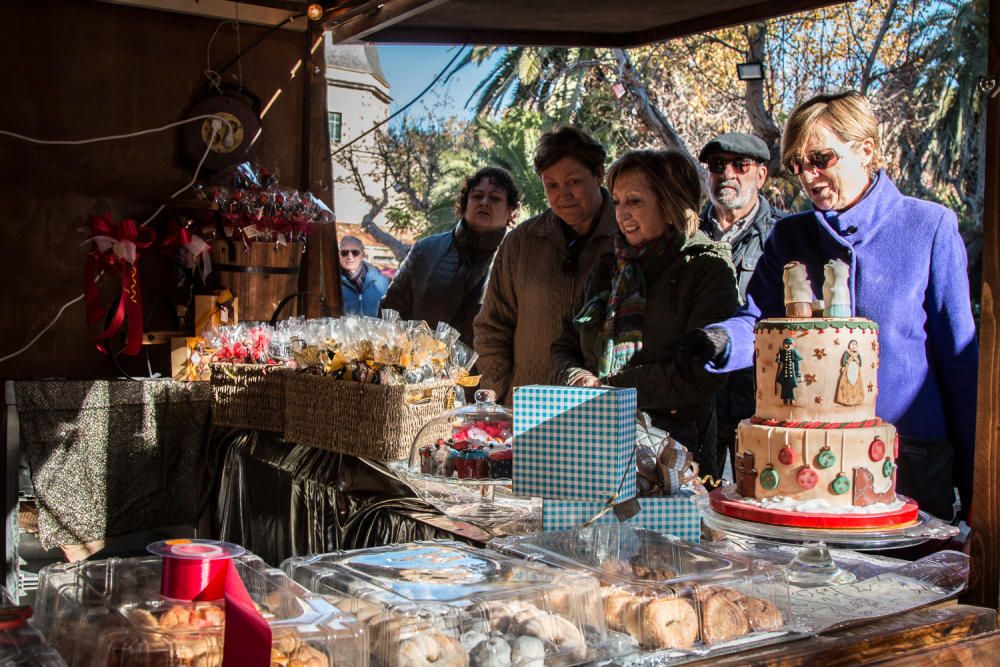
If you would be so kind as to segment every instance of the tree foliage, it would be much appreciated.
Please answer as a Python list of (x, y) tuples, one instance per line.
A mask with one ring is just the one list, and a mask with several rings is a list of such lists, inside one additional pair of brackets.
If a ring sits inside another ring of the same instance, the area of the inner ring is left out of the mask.
[[(843, 4), (628, 50), (583, 48), (477, 47), (469, 50), (457, 67), (493, 62), (466, 104), (477, 112), (472, 123), (449, 118), (445, 109), (432, 109), (423, 121), (409, 121), (380, 133), (375, 156), (383, 168), (386, 197), (369, 200), (385, 209), (392, 231), (422, 235), (444, 230), (454, 223), (453, 202), (465, 178), (483, 166), (498, 165), (508, 169), (524, 192), (521, 220), (546, 208), (542, 186), (532, 167), (532, 153), (540, 133), (559, 124), (572, 124), (592, 134), (607, 147), (612, 157), (632, 148), (673, 147), (691, 154), (718, 132), (743, 131), (762, 137), (772, 149), (771, 177), (766, 195), (783, 208), (794, 210), (807, 205), (796, 182), (779, 168), (780, 131), (795, 105), (817, 93), (856, 89), (867, 94), (880, 118), (889, 172), (904, 192), (944, 203), (957, 211), (966, 231), (975, 237), (983, 208), (985, 108), (975, 82), (986, 72), (986, 0), (874, 0)], [(765, 65), (765, 79), (749, 83), (736, 79), (736, 64), (758, 60)]]
[[(716, 134), (726, 131), (746, 131), (760, 136), (772, 147), (772, 174), (779, 175), (780, 129), (796, 104), (817, 93), (856, 89), (869, 96), (881, 120), (890, 173), (908, 193), (937, 200), (956, 209), (970, 227), (979, 224), (982, 208), (984, 109), (974, 84), (985, 72), (986, 1), (982, 0), (873, 0), (839, 5), (628, 50), (482, 47), (469, 53), (468, 63), (482, 62), (494, 52), (501, 56), (472, 96), (477, 113), (501, 117), (511, 109), (534, 109), (555, 122), (569, 122), (602, 135), (613, 155), (631, 148), (653, 146), (678, 148), (690, 154)], [(803, 206), (804, 199), (793, 181), (772, 178), (770, 196), (785, 207)], [(736, 64), (757, 59), (765, 64), (765, 80), (743, 83), (735, 77)]]

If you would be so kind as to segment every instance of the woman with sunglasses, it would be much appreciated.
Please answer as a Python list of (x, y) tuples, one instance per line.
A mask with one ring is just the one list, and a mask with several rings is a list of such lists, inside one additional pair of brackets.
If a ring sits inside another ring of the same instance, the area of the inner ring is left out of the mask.
[(455, 202), (455, 213), (459, 219), (454, 229), (419, 240), (412, 248), (382, 299), (381, 308), (395, 310), (406, 320), (425, 320), (434, 328), (438, 322), (446, 322), (460, 332), (462, 341), (471, 347), (473, 343), (473, 319), (479, 311), (493, 259), (499, 245), (513, 224), (520, 200), (520, 193), (509, 172), (499, 167), (485, 167), (466, 179)]
[(814, 290), (823, 284), (825, 263), (836, 258), (850, 266), (849, 284), (854, 315), (878, 322), (880, 347), (878, 417), (895, 425), (901, 437), (897, 491), (916, 499), (921, 508), (950, 520), (956, 485), (965, 510), (971, 500), (978, 352), (970, 303), (966, 253), (954, 213), (941, 205), (902, 195), (885, 171), (877, 121), (866, 98), (854, 92), (816, 96), (796, 108), (788, 120), (782, 140), (782, 161), (788, 171), (796, 176), (815, 209), (781, 219), (774, 228), (748, 287), (748, 302), (736, 318), (686, 336), (682, 346), (719, 373), (747, 367), (753, 363), (753, 325), (757, 319), (784, 316), (782, 273), (787, 261), (804, 263)]
[(696, 166), (678, 151), (641, 150), (624, 154), (608, 169), (607, 182), (612, 194), (618, 230), (613, 253), (604, 256), (563, 324), (561, 336), (552, 344), (549, 380), (567, 385), (636, 387), (639, 408), (649, 413), (654, 425), (666, 430), (689, 449), (702, 466), (712, 470), (715, 456), (714, 395), (725, 378), (699, 369), (691, 374), (670, 354), (668, 344), (693, 327), (705, 326), (735, 313), (740, 303), (729, 246), (711, 241), (698, 229), (701, 182)]
[(514, 386), (545, 383), (548, 375), (549, 347), (559, 332), (562, 320), (600, 257), (612, 247), (615, 230), (614, 210), (608, 193), (602, 186), (606, 153), (599, 142), (574, 127), (562, 127), (542, 134), (535, 149), (534, 165), (550, 207), (538, 215), (518, 225), (504, 240), (497, 253), (480, 312), (475, 321), (475, 350), (479, 354), (478, 367), (483, 376), (481, 386), (495, 391), (499, 401), (510, 405)]

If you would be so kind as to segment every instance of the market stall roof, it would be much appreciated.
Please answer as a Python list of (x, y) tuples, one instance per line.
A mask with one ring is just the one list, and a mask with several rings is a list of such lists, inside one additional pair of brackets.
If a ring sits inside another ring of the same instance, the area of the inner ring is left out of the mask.
[[(500, 0), (339, 0), (320, 3), (325, 7), (324, 26), (332, 32), (334, 43), (365, 41), (388, 43), (508, 45), (629, 47), (840, 3), (846, 0), (787, 0), (780, 2), (753, 0), (622, 0)], [(305, 0), (251, 0), (251, 4), (303, 11), (310, 3)]]

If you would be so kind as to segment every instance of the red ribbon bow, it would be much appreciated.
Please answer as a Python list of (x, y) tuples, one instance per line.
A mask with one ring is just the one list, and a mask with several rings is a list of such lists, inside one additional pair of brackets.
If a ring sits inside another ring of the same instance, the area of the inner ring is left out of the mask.
[(160, 245), (163, 250), (168, 252), (175, 251), (180, 252), (187, 268), (194, 270), (200, 263), (202, 279), (206, 278), (211, 272), (212, 268), (210, 254), (211, 244), (198, 235), (193, 233), (186, 227), (182, 227), (172, 220)]
[[(118, 271), (121, 276), (121, 292), (118, 298), (115, 312), (106, 328), (96, 336), (97, 340), (105, 340), (116, 334), (127, 323), (125, 354), (136, 355), (141, 347), (143, 333), (141, 295), (137, 266), (139, 251), (152, 245), (156, 237), (152, 229), (138, 227), (133, 219), (125, 219), (115, 225), (109, 213), (99, 216), (93, 216), (88, 223), (89, 242), (94, 243), (85, 265), (84, 288), (87, 321), (91, 327), (98, 325), (108, 312), (100, 303), (99, 292), (96, 284), (103, 271)], [(102, 346), (98, 345), (99, 350), (104, 351)]]

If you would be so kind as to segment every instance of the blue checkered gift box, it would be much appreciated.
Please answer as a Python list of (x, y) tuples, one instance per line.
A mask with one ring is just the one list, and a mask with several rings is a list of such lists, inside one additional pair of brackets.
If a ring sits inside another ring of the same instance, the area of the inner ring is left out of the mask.
[[(642, 509), (633, 517), (626, 522), (630, 525), (672, 535), (689, 542), (699, 542), (701, 516), (693, 494), (688, 491), (682, 491), (679, 495), (664, 497), (650, 497), (637, 499)], [(543, 504), (543, 531), (565, 530), (578, 527), (588, 521), (605, 507), (604, 503), (544, 499)], [(610, 524), (618, 522), (617, 516), (610, 510), (594, 521), (594, 524)]]
[(616, 495), (619, 502), (636, 495), (636, 464), (634, 460), (636, 411), (636, 391), (632, 388), (599, 388), (531, 385), (517, 388), (514, 394), (514, 437), (513, 490), (517, 495), (604, 502)]

